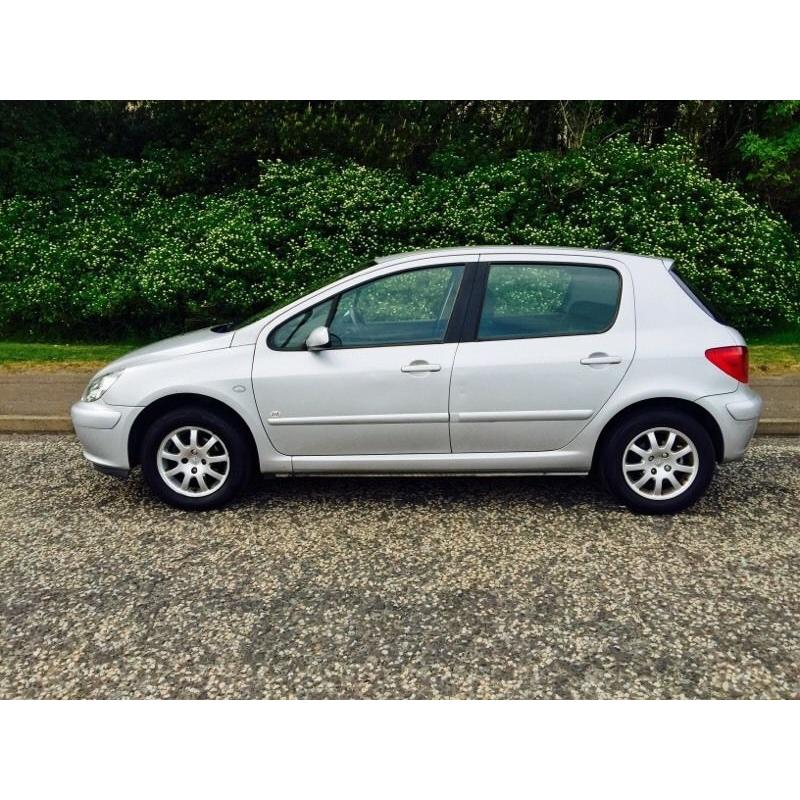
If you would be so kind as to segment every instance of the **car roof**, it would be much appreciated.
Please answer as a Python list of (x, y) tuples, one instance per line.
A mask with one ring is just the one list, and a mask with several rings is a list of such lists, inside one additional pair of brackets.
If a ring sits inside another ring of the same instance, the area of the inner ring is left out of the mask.
[(577, 248), (516, 245), (487, 245), (483, 246), (475, 246), (418, 250), (399, 253), (374, 258), (376, 264), (382, 264), (414, 258), (445, 256), (452, 256), (494, 254), (522, 254), (536, 256), (543, 256), (549, 254), (584, 256), (591, 256), (609, 258), (624, 256), (646, 259), (668, 266), (672, 263), (670, 259), (666, 259), (610, 250)]
[(382, 272), (384, 268), (410, 261), (421, 260), (427, 258), (474, 255), (502, 253), (545, 258), (549, 255), (576, 256), (616, 259), (624, 258), (627, 267), (633, 267), (632, 272), (648, 271), (655, 265), (669, 269), (673, 263), (671, 259), (643, 256), (611, 250), (557, 247), (540, 247), (520, 245), (508, 245), (504, 246), (486, 245), (479, 246), (427, 249), (397, 253), (374, 258), (372, 264), (357, 272), (347, 274), (264, 316), (250, 325), (236, 331), (235, 340), (238, 345), (253, 343), (266, 322), (274, 317), (321, 296), (356, 279), (369, 277)]

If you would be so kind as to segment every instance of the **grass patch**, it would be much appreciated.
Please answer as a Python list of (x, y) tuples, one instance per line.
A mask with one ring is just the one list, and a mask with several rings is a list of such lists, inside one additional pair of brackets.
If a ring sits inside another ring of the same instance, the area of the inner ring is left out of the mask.
[(800, 330), (784, 330), (774, 332), (755, 334), (746, 337), (749, 349), (751, 372), (753, 376), (768, 374), (780, 374), (796, 372), (800, 372)]
[[(97, 369), (142, 344), (134, 342), (93, 344), (89, 343), (63, 344), (35, 343), (0, 341), (0, 369), (11, 371), (35, 370), (39, 371), (72, 370), (88, 371)], [(800, 372), (800, 329), (754, 334), (746, 337), (749, 345), (751, 371), (754, 376), (766, 374), (777, 374)]]
[(12, 371), (33, 370), (56, 370), (65, 369), (84, 370), (97, 369), (138, 346), (133, 343), (101, 344), (54, 344), (0, 341), (0, 369)]
[(782, 374), (800, 371), (800, 345), (753, 345), (749, 347), (751, 373), (754, 377), (763, 374)]

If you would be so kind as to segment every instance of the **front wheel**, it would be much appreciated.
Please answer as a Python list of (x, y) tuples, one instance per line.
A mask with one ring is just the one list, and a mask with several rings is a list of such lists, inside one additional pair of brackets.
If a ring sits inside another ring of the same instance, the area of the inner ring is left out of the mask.
[(641, 412), (622, 422), (612, 433), (602, 449), (600, 464), (605, 482), (615, 497), (634, 511), (652, 514), (676, 513), (688, 507), (704, 494), (713, 476), (715, 465), (715, 452), (710, 436), (703, 426), (688, 414), (667, 410), (659, 411), (651, 410)]
[(252, 458), (248, 442), (238, 427), (221, 414), (201, 407), (189, 407), (169, 412), (152, 424), (144, 437), (141, 460), (144, 477), (154, 493), (170, 504), (183, 509), (197, 511), (220, 507), (232, 499), (247, 483), (250, 477)]

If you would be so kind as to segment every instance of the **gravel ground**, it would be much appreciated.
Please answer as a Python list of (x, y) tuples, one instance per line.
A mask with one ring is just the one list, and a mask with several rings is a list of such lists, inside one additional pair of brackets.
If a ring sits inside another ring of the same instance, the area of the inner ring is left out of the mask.
[(138, 475), (124, 483), (90, 470), (71, 436), (2, 436), (0, 444), (0, 692), (1, 697), (540, 698), (800, 697), (800, 439), (758, 439), (743, 463), (721, 467), (708, 496), (691, 511), (674, 518), (646, 518), (616, 507), (586, 480), (559, 478), (308, 478), (267, 480), (245, 499), (222, 512), (191, 516), (152, 501)]

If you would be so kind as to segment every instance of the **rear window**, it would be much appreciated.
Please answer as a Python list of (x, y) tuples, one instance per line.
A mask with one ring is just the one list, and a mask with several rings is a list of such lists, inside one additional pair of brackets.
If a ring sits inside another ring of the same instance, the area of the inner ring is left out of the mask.
[(727, 325), (728, 324), (718, 310), (700, 291), (695, 284), (687, 278), (684, 271), (676, 265), (673, 265), (669, 271), (675, 281), (697, 306), (713, 319), (721, 324)]

